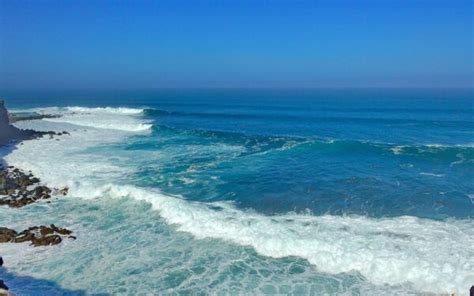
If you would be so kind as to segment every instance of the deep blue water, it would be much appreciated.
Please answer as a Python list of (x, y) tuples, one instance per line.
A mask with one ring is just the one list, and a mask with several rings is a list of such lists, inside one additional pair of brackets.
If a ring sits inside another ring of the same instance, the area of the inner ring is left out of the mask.
[[(139, 173), (148, 178), (139, 178), (141, 185), (155, 186), (167, 192), (181, 194), (191, 199), (212, 201), (221, 200), (234, 200), (240, 207), (251, 208), (268, 214), (292, 211), (310, 211), (316, 214), (358, 214), (378, 217), (409, 215), (438, 219), (450, 217), (474, 217), (474, 207), (470, 197), (474, 192), (474, 99), (472, 90), (398, 90), (375, 89), (367, 90), (175, 90), (153, 92), (45, 93), (31, 97), (27, 94), (13, 95), (8, 104), (14, 108), (57, 106), (121, 106), (146, 108), (145, 117), (153, 121), (153, 133), (122, 145), (121, 149), (137, 151), (146, 150), (162, 150), (169, 154), (169, 160), (157, 169), (145, 160)], [(194, 180), (192, 184), (186, 183), (183, 179)], [(199, 169), (189, 171), (191, 165)], [(230, 149), (218, 149), (219, 145)]]

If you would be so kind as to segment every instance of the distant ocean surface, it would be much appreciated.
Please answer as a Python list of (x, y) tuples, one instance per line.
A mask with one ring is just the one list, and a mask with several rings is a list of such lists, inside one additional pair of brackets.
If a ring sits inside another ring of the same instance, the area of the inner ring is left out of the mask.
[[(25, 142), (4, 158), (8, 163), (30, 171), (52, 186), (70, 186), (70, 194), (51, 203), (37, 203), (18, 209), (0, 208), (0, 224), (20, 229), (34, 225), (52, 223), (73, 230), (78, 239), (55, 247), (41, 248), (4, 244), (0, 247), (9, 271), (22, 277), (12, 278), (12, 289), (20, 295), (36, 295), (39, 290), (68, 294), (81, 289), (88, 293), (135, 294), (143, 293), (182, 294), (398, 295), (455, 292), (463, 296), (474, 283), (474, 98), (473, 90), (394, 90), (382, 89), (360, 90), (229, 90), (171, 90), (151, 92), (6, 94), (7, 107), (14, 111), (30, 111), (59, 114), (63, 117), (15, 123), (18, 127), (71, 132), (56, 141), (47, 138)], [(23, 284), (29, 276), (35, 279), (35, 286)]]

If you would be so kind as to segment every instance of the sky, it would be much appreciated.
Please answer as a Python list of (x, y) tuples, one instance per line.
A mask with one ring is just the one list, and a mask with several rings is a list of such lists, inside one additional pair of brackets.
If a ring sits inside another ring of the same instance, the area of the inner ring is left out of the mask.
[(404, 0), (353, 1), (257, 0), (181, 0), (91, 1), (0, 0), (0, 90), (71, 89), (123, 89), (253, 87), (470, 87), (474, 85), (473, 20), (473, 1), (436, 0), (426, 1)]

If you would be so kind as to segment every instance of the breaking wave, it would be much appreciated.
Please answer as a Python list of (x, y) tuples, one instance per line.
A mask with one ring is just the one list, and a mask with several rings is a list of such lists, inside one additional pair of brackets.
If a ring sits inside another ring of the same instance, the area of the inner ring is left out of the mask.
[[(70, 186), (70, 196), (86, 198), (129, 198), (149, 203), (171, 225), (198, 238), (222, 239), (239, 245), (250, 246), (262, 255), (277, 258), (296, 256), (306, 259), (320, 271), (333, 274), (356, 271), (374, 284), (398, 284), (411, 283), (417, 290), (440, 293), (465, 292), (474, 281), (474, 222), (470, 220), (446, 220), (438, 221), (407, 216), (391, 218), (371, 218), (362, 216), (306, 215), (291, 213), (274, 216), (268, 216), (249, 210), (241, 210), (226, 202), (207, 203), (190, 201), (178, 196), (166, 195), (157, 190), (129, 185), (114, 185), (115, 177), (128, 172), (123, 168), (117, 167), (105, 157), (93, 158), (76, 153), (108, 141), (121, 141), (126, 135), (116, 131), (135, 132), (151, 129), (151, 124), (141, 117), (142, 109), (69, 107), (50, 109), (44, 112), (55, 111), (63, 116), (44, 120), (72, 132), (72, 137), (63, 136), (64, 143), (42, 139), (26, 142), (6, 158), (9, 163), (32, 171), (46, 182)], [(75, 126), (93, 127), (94, 131), (75, 130)], [(95, 175), (102, 176), (101, 180), (91, 180)], [(406, 153), (404, 147), (396, 153)], [(323, 145), (333, 145), (332, 141)]]

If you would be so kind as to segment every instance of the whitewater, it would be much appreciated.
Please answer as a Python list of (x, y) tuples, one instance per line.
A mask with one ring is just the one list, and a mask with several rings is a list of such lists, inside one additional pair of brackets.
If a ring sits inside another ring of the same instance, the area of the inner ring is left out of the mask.
[[(197, 200), (183, 194), (166, 193), (160, 188), (143, 186), (133, 181), (133, 177), (140, 169), (140, 158), (166, 157), (166, 153), (157, 149), (140, 151), (139, 155), (130, 151), (114, 152), (113, 148), (136, 137), (146, 139), (153, 131), (153, 122), (144, 115), (144, 109), (134, 108), (122, 108), (51, 107), (30, 109), (25, 111), (60, 115), (60, 117), (31, 121), (17, 122), (17, 127), (41, 130), (69, 131), (70, 135), (61, 135), (59, 141), (43, 138), (25, 142), (5, 157), (7, 163), (26, 170), (30, 170), (45, 183), (54, 187), (68, 186), (70, 190), (65, 202), (80, 198), (84, 203), (107, 202), (139, 203), (145, 202), (177, 233), (183, 232), (193, 236), (188, 245), (200, 240), (217, 240), (226, 244), (249, 247), (260, 256), (281, 260), (294, 257), (306, 260), (310, 265), (305, 272), (341, 277), (355, 277), (356, 286), (367, 294), (388, 293), (465, 293), (474, 282), (474, 220), (466, 218), (429, 219), (406, 215), (390, 217), (378, 217), (350, 214), (339, 215), (289, 211), (285, 213), (265, 214), (251, 208), (241, 208), (231, 200), (213, 201)], [(11, 267), (14, 271), (47, 277), (47, 271), (40, 267), (44, 263), (33, 260), (34, 256), (54, 251), (50, 249), (31, 250), (22, 246), (23, 257), (31, 259), (28, 267), (14, 256), (17, 251), (9, 246), (0, 246), (0, 250), (6, 259), (17, 262), (19, 268)], [(244, 151), (233, 143), (215, 148), (233, 157)], [(396, 146), (386, 149), (398, 156), (407, 148)], [(275, 148), (284, 150), (303, 149), (297, 145), (289, 145)], [(342, 287), (337, 293), (349, 293), (350, 289)], [(68, 248), (76, 242), (69, 242), (60, 249)], [(19, 219), (11, 222), (20, 225), (26, 224)], [(6, 216), (10, 211), (2, 209), (1, 214)], [(72, 281), (61, 279), (67, 286)], [(129, 221), (125, 219), (119, 222), (126, 225)], [(81, 243), (80, 230), (77, 244)], [(31, 212), (24, 215), (30, 219)], [(135, 247), (141, 249), (138, 242)], [(94, 282), (88, 279), (90, 286)]]

